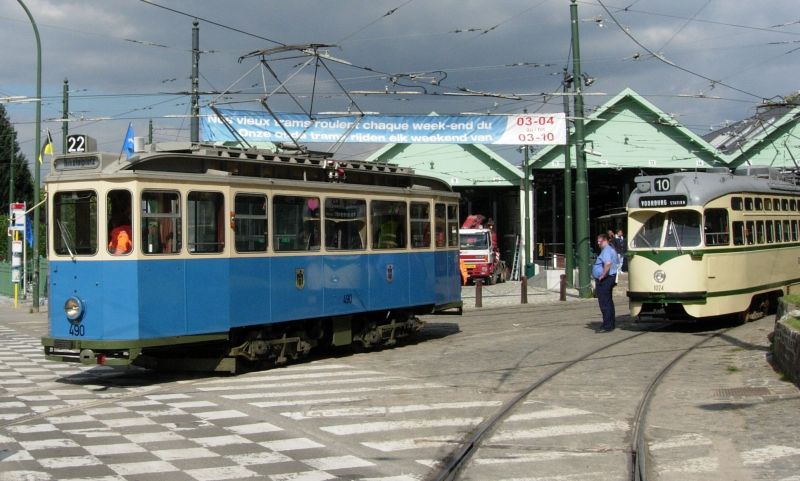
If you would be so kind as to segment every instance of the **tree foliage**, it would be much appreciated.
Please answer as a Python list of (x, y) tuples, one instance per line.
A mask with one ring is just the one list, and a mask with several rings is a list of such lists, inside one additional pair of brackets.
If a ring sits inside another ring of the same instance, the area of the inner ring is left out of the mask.
[[(26, 202), (30, 207), (33, 199), (33, 178), (25, 155), (20, 151), (19, 142), (14, 128), (8, 118), (4, 106), (0, 104), (0, 211), (4, 214), (9, 213), (9, 181), (11, 161), (13, 157), (14, 191), (14, 202)], [(11, 143), (13, 133), (13, 146)]]
[(0, 233), (0, 259), (7, 260), (8, 243), (5, 231), (8, 224), (9, 202), (9, 179), (11, 172), (12, 158), (13, 164), (14, 202), (26, 202), (29, 207), (33, 205), (33, 179), (27, 159), (20, 149), (16, 132), (8, 117), (4, 106), (0, 103)]

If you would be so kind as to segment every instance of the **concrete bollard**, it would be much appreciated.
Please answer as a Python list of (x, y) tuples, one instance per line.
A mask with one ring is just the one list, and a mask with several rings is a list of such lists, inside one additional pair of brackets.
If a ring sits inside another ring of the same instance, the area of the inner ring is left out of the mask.
[(521, 279), (521, 304), (527, 304), (528, 302), (528, 289), (527, 284), (528, 280), (527, 276), (523, 274), (522, 278)]
[(481, 279), (475, 279), (475, 292), (476, 296), (475, 301), (475, 307), (478, 308), (482, 308), (482, 292), (483, 280)]
[(566, 285), (567, 287), (566, 279), (566, 275), (561, 273), (560, 278), (560, 301), (566, 301)]

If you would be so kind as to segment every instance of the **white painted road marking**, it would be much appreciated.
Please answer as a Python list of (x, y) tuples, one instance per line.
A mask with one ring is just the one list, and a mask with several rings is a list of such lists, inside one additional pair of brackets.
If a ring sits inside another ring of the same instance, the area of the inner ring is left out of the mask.
[(487, 407), (498, 406), (502, 403), (499, 401), (474, 401), (472, 402), (462, 402), (440, 403), (394, 406), (381, 406), (359, 407), (304, 411), (288, 412), (281, 413), (281, 415), (296, 420), (302, 420), (316, 418), (346, 417), (355, 416), (361, 417), (368, 416), (381, 416), (391, 414), (398, 414), (425, 411), (443, 410), (450, 409), (461, 409), (479, 407)]
[(609, 423), (598, 423), (590, 424), (570, 425), (550, 426), (525, 430), (507, 431), (502, 431), (492, 437), (490, 442), (495, 442), (512, 441), (522, 439), (531, 439), (578, 434), (588, 434), (628, 429), (628, 424), (624, 422), (611, 422)]
[(350, 435), (410, 429), (418, 429), (444, 427), (452, 427), (473, 426), (478, 424), (484, 419), (478, 417), (474, 418), (452, 418), (428, 420), (417, 420), (387, 421), (339, 425), (321, 427), (320, 429), (327, 432), (338, 435)]

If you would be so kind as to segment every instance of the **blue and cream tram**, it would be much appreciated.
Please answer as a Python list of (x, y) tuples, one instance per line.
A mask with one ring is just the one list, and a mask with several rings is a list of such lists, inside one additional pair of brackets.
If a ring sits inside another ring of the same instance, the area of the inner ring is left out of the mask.
[(800, 281), (800, 241), (798, 232), (800, 219), (800, 186), (781, 178), (777, 171), (766, 168), (747, 167), (731, 173), (726, 169), (716, 172), (690, 172), (636, 178), (637, 188), (628, 201), (629, 265), (629, 299), (631, 316), (663, 309), (670, 318), (689, 316), (696, 318), (733, 314), (739, 315), (742, 321), (763, 315), (773, 309), (777, 299)]
[(458, 196), (443, 182), (391, 165), (362, 162), (335, 162), (323, 156), (299, 152), (279, 154), (247, 149), (175, 143), (151, 145), (127, 160), (114, 154), (89, 152), (55, 157), (47, 185), (49, 232), (49, 335), (42, 340), (47, 359), (92, 364), (188, 367), (234, 371), (238, 360), (286, 362), (318, 345), (385, 345), (422, 327), (416, 316), (461, 306), (458, 261)]

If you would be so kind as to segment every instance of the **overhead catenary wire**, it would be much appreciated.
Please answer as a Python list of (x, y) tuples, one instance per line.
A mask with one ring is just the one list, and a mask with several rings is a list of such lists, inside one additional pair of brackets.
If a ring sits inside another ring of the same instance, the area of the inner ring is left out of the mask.
[[(527, 99), (520, 101), (516, 100), (504, 102), (501, 107), (504, 110), (512, 110), (525, 104), (537, 105), (540, 109), (545, 107), (548, 103), (549, 99), (546, 95), (542, 95), (542, 100)], [(454, 67), (452, 71), (467, 71), (468, 67)], [(364, 78), (371, 78), (380, 77), (384, 75), (388, 75), (388, 72), (373, 76), (364, 76)], [(162, 6), (150, 1), (141, 0), (145, 3), (162, 8)], [(176, 12), (189, 17), (195, 18), (195, 16), (185, 12)], [(231, 92), (230, 95), (242, 95), (244, 92)], [(491, 103), (481, 105), (487, 105), (492, 109), (496, 109)], [(663, 95), (659, 95), (665, 98), (671, 98), (674, 96)], [(218, 22), (211, 22), (206, 19), (201, 19), (209, 23), (216, 24)], [(376, 72), (376, 69), (367, 69), (368, 72)], [(181, 92), (177, 92), (172, 95), (185, 95)], [(632, 8), (625, 11), (628, 12), (634, 12)], [(431, 96), (426, 96), (425, 99), (430, 100)], [(636, 5), (637, 2), (633, 2), (630, 6)], [(174, 12), (175, 9), (165, 8)], [(140, 94), (130, 94), (130, 96), (138, 95)], [(240, 29), (232, 29), (237, 32)], [(357, 65), (356, 68), (362, 68)], [(736, 101), (741, 102), (741, 99)], [(59, 97), (52, 97), (54, 99)], [(77, 96), (73, 98), (79, 98)]]
[(407, 0), (396, 7), (393, 8), (361, 27), (349, 34), (336, 41), (337, 45), (342, 43), (370, 27), (376, 23), (387, 17), (392, 15), (400, 9), (404, 7), (414, 0)]
[(151, 0), (139, 0), (143, 3), (156, 7), (181, 15), (191, 18), (196, 19), (215, 26), (249, 36), (270, 42), (279, 45), (285, 46), (285, 43), (246, 31), (238, 28), (227, 25), (193, 14), (182, 11), (156, 3)]
[(629, 29), (622, 26), (614, 15), (605, 5), (602, 0), (597, 0), (598, 3), (608, 15), (616, 26), (637, 45), (651, 55), (660, 61), (677, 69), (689, 74), (703, 79), (708, 81), (713, 85), (719, 85), (738, 92), (758, 99), (764, 101), (768, 99), (766, 97), (738, 88), (718, 80), (713, 79), (703, 74), (691, 70), (667, 59), (661, 54), (655, 52), (643, 44), (634, 36), (630, 33)]
[[(763, 27), (732, 23), (706, 19), (693, 19), (692, 22), (709, 24), (749, 30), (783, 34), (789, 35), (800, 36), (800, 32), (795, 32), (777, 29), (777, 26), (767, 27)], [(650, 11), (633, 9), (629, 8), (639, 2), (638, 0), (627, 7), (617, 9), (616, 13), (635, 13), (652, 16), (682, 20), (687, 20), (687, 17), (682, 16)], [(594, 6), (597, 4), (593, 1), (579, 0), (578, 3)]]

